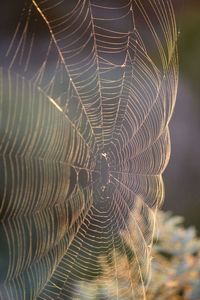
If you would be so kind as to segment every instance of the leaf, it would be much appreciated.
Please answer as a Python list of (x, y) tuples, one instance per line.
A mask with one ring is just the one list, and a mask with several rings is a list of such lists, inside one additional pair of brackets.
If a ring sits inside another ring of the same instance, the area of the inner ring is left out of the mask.
[[(78, 285), (81, 281), (88, 282), (97, 278), (102, 278), (108, 290), (107, 282), (112, 273), (116, 281), (116, 288), (121, 293), (119, 266), (112, 258), (114, 253), (123, 257), (130, 278), (126, 288), (132, 295), (133, 299), (145, 299), (145, 291), (150, 269), (151, 253), (157, 210), (163, 199), (163, 184), (161, 175), (170, 157), (170, 144), (168, 124), (173, 111), (176, 96), (178, 67), (176, 43), (177, 35), (173, 8), (170, 1), (152, 0), (144, 1), (115, 1), (101, 2), (93, 0), (89, 1), (33, 1), (27, 12), (27, 22), (20, 22), (7, 53), (8, 71), (1, 69), (1, 151), (1, 233), (3, 244), (1, 252), (5, 259), (1, 261), (2, 269), (0, 295), (5, 299), (82, 299)], [(31, 24), (36, 14), (44, 21), (41, 26), (45, 27), (47, 38), (45, 54), (40, 63), (36, 59), (40, 52), (34, 51), (37, 44), (37, 29), (34, 34)], [(103, 256), (111, 268), (111, 272), (103, 273), (100, 262)], [(88, 291), (87, 300), (93, 295)], [(36, 61), (38, 66), (36, 71), (34, 66)], [(29, 51), (25, 52), (27, 44)]]

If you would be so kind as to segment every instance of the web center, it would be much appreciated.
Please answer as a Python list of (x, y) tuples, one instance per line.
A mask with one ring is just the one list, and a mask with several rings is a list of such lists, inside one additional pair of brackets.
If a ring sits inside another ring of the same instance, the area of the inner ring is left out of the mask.
[(101, 153), (100, 158), (100, 174), (102, 187), (100, 188), (104, 191), (106, 187), (106, 186), (110, 181), (110, 170), (109, 161), (106, 153), (102, 152), (104, 153)]

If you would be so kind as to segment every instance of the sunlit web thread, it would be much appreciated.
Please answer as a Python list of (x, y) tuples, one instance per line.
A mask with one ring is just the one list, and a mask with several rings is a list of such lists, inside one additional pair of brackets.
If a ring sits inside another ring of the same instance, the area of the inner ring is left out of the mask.
[[(1, 182), (1, 231), (6, 251), (5, 258), (6, 263), (1, 276), (2, 285), (0, 291), (2, 299), (80, 299), (84, 296), (88, 299), (95, 299), (89, 288), (93, 285), (99, 295), (107, 297), (115, 296), (119, 299), (144, 299), (150, 266), (150, 253), (157, 209), (163, 198), (163, 184), (161, 175), (169, 158), (170, 148), (168, 125), (173, 110), (177, 87), (177, 51), (176, 47), (177, 35), (174, 13), (171, 1), (154, 0), (142, 1), (109, 1), (105, 3), (97, 1), (67, 1), (46, 0), (34, 1), (26, 6), (22, 17), (8, 51), (6, 59), (9, 70), (1, 69), (1, 104), (4, 111), (1, 120), (1, 148), (0, 152), (2, 173)], [(125, 287), (120, 282), (120, 264), (122, 258), (126, 266), (128, 280)], [(41, 54), (37, 44), (41, 41), (38, 32), (43, 27), (46, 38)], [(104, 283), (105, 291), (98, 291), (98, 282)], [(110, 285), (111, 274), (115, 274), (115, 286)], [(106, 264), (111, 272), (105, 270)]]

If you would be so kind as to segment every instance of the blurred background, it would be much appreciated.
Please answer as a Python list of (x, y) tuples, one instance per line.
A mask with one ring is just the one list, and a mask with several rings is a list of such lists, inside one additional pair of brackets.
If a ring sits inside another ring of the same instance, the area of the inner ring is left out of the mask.
[[(176, 214), (184, 216), (186, 225), (195, 225), (200, 235), (200, 0), (173, 0), (176, 12), (179, 35), (178, 43), (180, 64), (180, 77), (177, 101), (174, 113), (170, 124), (171, 132), (171, 142), (172, 146), (171, 157), (169, 164), (164, 174), (165, 188), (166, 195), (163, 210), (169, 210)], [(16, 25), (19, 20), (22, 8), (24, 4), (24, 0), (17, 0), (15, 1), (10, 0), (6, 1), (1, 1), (0, 10), (6, 13), (1, 14), (0, 27), (3, 40), (7, 40), (11, 38)], [(45, 31), (40, 30), (41, 39), (45, 35)], [(1, 45), (2, 50), (5, 45)]]
[(176, 7), (178, 28), (180, 33), (178, 42), (180, 69), (179, 86), (175, 110), (170, 124), (171, 134), (171, 158), (164, 174), (165, 188), (166, 195), (164, 205), (164, 210), (169, 210), (176, 214), (185, 216), (185, 225), (195, 225), (200, 235), (200, 0), (173, 1), (174, 2)]

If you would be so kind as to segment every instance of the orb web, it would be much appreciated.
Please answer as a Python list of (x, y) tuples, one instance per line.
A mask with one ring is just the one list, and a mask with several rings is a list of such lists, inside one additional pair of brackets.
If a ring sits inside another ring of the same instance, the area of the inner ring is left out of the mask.
[(2, 240), (1, 255), (0, 295), (2, 299), (96, 299), (100, 297), (107, 299), (144, 299), (150, 272), (151, 251), (157, 210), (162, 202), (164, 194), (162, 176), (170, 155), (170, 142), (168, 126), (174, 107), (178, 82), (177, 35), (174, 11), (171, 1), (153, 0), (144, 1), (136, 0), (109, 1), (85, 0), (68, 1), (48, 0), (33, 0), (25, 2), (12, 39), (1, 53), (0, 83), (1, 127), (0, 152), (1, 176), (0, 228)]

